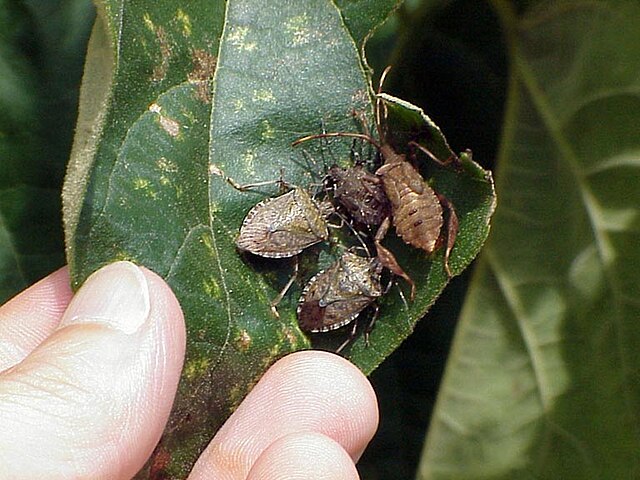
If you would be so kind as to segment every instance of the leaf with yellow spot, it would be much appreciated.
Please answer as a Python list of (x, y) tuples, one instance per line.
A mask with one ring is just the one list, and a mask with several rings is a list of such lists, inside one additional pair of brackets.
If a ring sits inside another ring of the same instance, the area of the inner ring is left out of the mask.
[[(74, 289), (97, 268), (123, 256), (155, 271), (169, 282), (184, 309), (188, 339), (185, 369), (168, 429), (157, 453), (164, 461), (150, 461), (138, 478), (184, 478), (208, 440), (269, 366), (281, 356), (312, 345), (296, 324), (295, 305), (301, 286), (296, 284), (279, 306), (279, 319), (269, 304), (289, 278), (293, 266), (287, 260), (266, 262), (237, 253), (234, 242), (243, 219), (250, 208), (267, 196), (278, 194), (278, 185), (258, 191), (238, 192), (220, 177), (220, 170), (242, 184), (286, 178), (289, 183), (308, 186), (324, 174), (324, 159), (309, 161), (290, 144), (300, 136), (326, 130), (345, 131), (354, 129), (353, 112), (371, 112), (367, 73), (360, 54), (365, 35), (378, 25), (397, 1), (377, 0), (340, 6), (324, 0), (291, 1), (224, 0), (196, 0), (181, 3), (165, 0), (150, 3), (127, 0), (99, 0), (99, 14), (88, 51), (77, 135), (65, 193), (65, 230)], [(422, 315), (424, 303), (418, 303), (409, 320), (400, 317), (404, 330), (387, 313), (380, 318), (381, 331), (390, 330), (367, 355), (353, 358), (364, 371), (370, 371), (408, 335), (407, 327)], [(335, 142), (331, 154), (347, 158), (351, 142)]]

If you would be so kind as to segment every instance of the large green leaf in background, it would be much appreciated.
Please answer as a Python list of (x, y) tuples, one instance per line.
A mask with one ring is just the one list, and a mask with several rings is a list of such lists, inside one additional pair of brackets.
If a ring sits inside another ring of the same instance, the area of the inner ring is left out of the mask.
[(640, 28), (640, 7), (636, 1), (584, 1), (540, 2), (518, 18), (505, 1), (493, 2), (501, 16), (510, 50), (512, 75), (497, 187), (500, 200), (490, 238), (483, 252), (458, 329), (431, 426), (419, 473), (420, 479), (518, 479), (527, 478), (564, 479), (640, 479), (640, 248)]
[[(291, 261), (262, 261), (239, 255), (233, 244), (243, 217), (250, 208), (278, 188), (239, 193), (214, 173), (221, 170), (241, 183), (277, 179), (282, 172), (288, 182), (304, 186), (319, 181), (327, 162), (347, 160), (351, 141), (311, 142), (305, 145), (313, 160), (290, 142), (304, 135), (323, 131), (353, 131), (359, 128), (351, 112), (371, 112), (368, 78), (360, 56), (363, 40), (397, 3), (383, 0), (345, 4), (344, 9), (326, 0), (295, 2), (229, 1), (155, 2), (152, 9), (140, 1), (103, 1), (90, 43), (81, 97), (81, 111), (65, 194), (67, 249), (75, 287), (100, 266), (121, 258), (144, 264), (167, 279), (181, 302), (188, 325), (188, 351), (180, 392), (166, 433), (144, 474), (184, 478), (200, 450), (267, 367), (281, 355), (313, 345), (298, 329), (294, 309), (301, 284), (278, 306), (279, 319), (272, 314), (269, 304), (291, 273)], [(418, 299), (405, 307), (397, 287), (383, 299), (380, 318), (372, 334), (369, 348), (360, 337), (346, 355), (366, 372), (370, 372), (403, 340), (446, 284), (441, 251), (433, 260), (397, 241), (389, 243), (418, 285)], [(454, 201), (462, 227), (450, 263), (456, 274), (469, 264), (485, 239), (494, 200), (490, 176), (465, 159), (463, 173), (426, 167), (435, 187)], [(436, 132), (419, 110), (389, 97), (391, 116), (406, 128)], [(334, 252), (326, 245), (302, 259), (303, 278), (316, 271)], [(443, 140), (437, 134), (428, 140), (430, 148), (442, 148)]]
[(89, 32), (88, 23), (93, 15), (93, 7), (85, 0), (57, 0), (44, 2), (34, 1), (0, 1), (0, 303), (64, 263), (59, 191), (65, 166), (69, 153), (77, 103), (77, 88), (80, 82), (84, 49)]

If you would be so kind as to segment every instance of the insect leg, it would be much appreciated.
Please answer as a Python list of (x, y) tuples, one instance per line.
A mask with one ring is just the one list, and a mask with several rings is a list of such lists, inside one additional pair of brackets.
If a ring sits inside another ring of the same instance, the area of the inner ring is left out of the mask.
[(410, 141), (409, 145), (416, 148), (427, 155), (428, 157), (440, 166), (447, 167), (453, 164), (454, 166), (458, 167), (460, 162), (458, 157), (453, 154), (446, 159), (445, 160), (441, 160), (437, 157), (427, 148), (415, 141)]
[(335, 353), (339, 353), (350, 343), (355, 339), (358, 325), (358, 319), (357, 319), (353, 321), (353, 325), (348, 337), (336, 350)]
[(401, 268), (392, 252), (382, 245), (381, 242), (390, 227), (390, 217), (386, 217), (380, 226), (374, 238), (376, 248), (379, 261), (384, 267), (388, 269), (394, 274), (403, 278), (411, 286), (411, 300), (413, 301), (415, 297), (415, 291), (416, 289), (415, 284), (409, 275)]
[(372, 331), (375, 324), (379, 316), (379, 306), (376, 304), (374, 304), (374, 311), (369, 321), (365, 330), (364, 335), (365, 344), (368, 348), (369, 344), (369, 336)]
[(298, 256), (294, 256), (294, 270), (290, 278), (287, 283), (275, 298), (271, 302), (271, 308), (275, 316), (279, 319), (279, 314), (277, 310), (277, 306), (282, 300), (285, 295), (297, 277), (299, 268)]
[(282, 173), (280, 179), (274, 180), (270, 180), (259, 182), (247, 184), (241, 184), (232, 178), (228, 176), (217, 166), (213, 164), (209, 166), (209, 173), (220, 177), (224, 179), (230, 185), (237, 190), (241, 191), (245, 191), (253, 189), (259, 187), (277, 184), (281, 185), (281, 189), (285, 189), (291, 186), (287, 182), (282, 179)]
[(436, 193), (438, 199), (445, 211), (446, 209), (448, 213), (447, 226), (447, 238), (444, 257), (445, 270), (450, 279), (453, 276), (449, 266), (449, 259), (451, 251), (455, 243), (459, 227), (459, 221), (453, 204), (443, 195)]

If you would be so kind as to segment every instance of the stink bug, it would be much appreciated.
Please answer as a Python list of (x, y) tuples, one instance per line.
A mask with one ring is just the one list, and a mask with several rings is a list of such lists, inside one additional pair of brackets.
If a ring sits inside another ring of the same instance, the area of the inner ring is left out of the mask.
[[(299, 301), (297, 312), (299, 325), (303, 331), (312, 333), (325, 332), (337, 329), (346, 325), (355, 320), (361, 312), (383, 294), (380, 279), (383, 266), (377, 257), (362, 257), (351, 252), (347, 251), (333, 264), (313, 277), (304, 288)], [(355, 334), (355, 323), (354, 328), (349, 339), (339, 347), (338, 351), (342, 350)], [(369, 329), (374, 324), (372, 320)]]
[(269, 258), (281, 258), (295, 256), (307, 248), (329, 238), (326, 217), (332, 213), (330, 205), (323, 203), (318, 203), (303, 189), (297, 187), (280, 196), (266, 199), (255, 205), (244, 218), (236, 244), (239, 249), (261, 256)]
[(361, 164), (357, 164), (350, 168), (344, 168), (334, 165), (327, 171), (327, 182), (331, 188), (335, 201), (344, 208), (357, 226), (366, 227), (374, 227), (380, 225), (390, 213), (390, 205), (389, 200), (384, 190), (380, 177), (371, 173)]

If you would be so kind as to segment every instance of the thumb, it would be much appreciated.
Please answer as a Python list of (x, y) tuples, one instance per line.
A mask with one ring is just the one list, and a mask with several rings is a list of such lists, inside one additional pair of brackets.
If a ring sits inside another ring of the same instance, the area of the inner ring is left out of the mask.
[(18, 364), (0, 374), (0, 478), (24, 479), (41, 478), (77, 478), (108, 479), (130, 478), (140, 469), (151, 453), (163, 430), (172, 405), (183, 361), (185, 342), (184, 323), (178, 302), (162, 279), (151, 272), (127, 262), (119, 262), (103, 268), (89, 277), (68, 306), (57, 329)]

